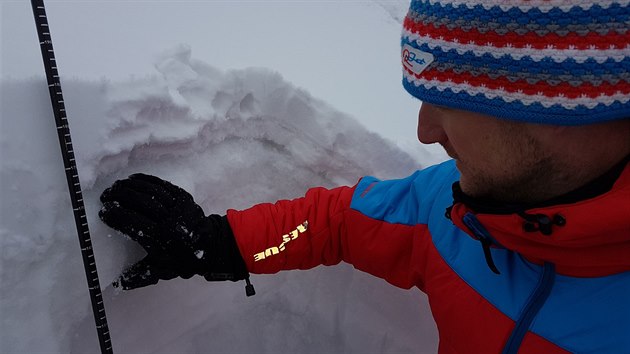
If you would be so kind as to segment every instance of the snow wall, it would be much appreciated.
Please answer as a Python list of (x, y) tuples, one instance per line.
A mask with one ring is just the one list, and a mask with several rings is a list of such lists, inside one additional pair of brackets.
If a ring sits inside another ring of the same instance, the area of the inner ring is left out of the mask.
[[(75, 80), (62, 82), (100, 277), (115, 352), (170, 353), (435, 353), (438, 339), (424, 295), (417, 290), (401, 290), (346, 265), (251, 277), (258, 294), (246, 299), (243, 283), (209, 283), (199, 277), (187, 280), (177, 279), (129, 292), (117, 292), (109, 285), (121, 270), (143, 256), (142, 248), (103, 225), (97, 217), (100, 192), (114, 181), (135, 172), (153, 173), (188, 190), (207, 213), (223, 213), (228, 208), (245, 208), (255, 203), (302, 196), (307, 187), (353, 185), (364, 174), (387, 178), (404, 177), (421, 166), (392, 143), (365, 129), (354, 119), (288, 83), (277, 73), (259, 68), (224, 72), (191, 58), (190, 48), (183, 46), (163, 55), (156, 65), (158, 76), (121, 82)], [(0, 293), (0, 353), (82, 353), (99, 351), (46, 83), (44, 77), (27, 80), (3, 80), (0, 87)]]

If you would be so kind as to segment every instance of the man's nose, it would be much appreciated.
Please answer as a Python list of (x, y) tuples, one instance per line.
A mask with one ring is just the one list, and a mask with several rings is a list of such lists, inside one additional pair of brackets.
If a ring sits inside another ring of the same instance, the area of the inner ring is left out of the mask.
[(441, 143), (444, 144), (448, 139), (443, 127), (443, 118), (440, 111), (435, 105), (428, 103), (422, 103), (418, 115), (418, 127), (417, 134), (419, 141), (425, 144)]

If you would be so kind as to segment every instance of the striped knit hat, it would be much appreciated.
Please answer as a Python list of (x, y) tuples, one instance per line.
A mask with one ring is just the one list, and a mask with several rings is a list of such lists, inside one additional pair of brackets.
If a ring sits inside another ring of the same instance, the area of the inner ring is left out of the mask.
[(562, 125), (580, 125), (630, 117), (630, 0), (413, 0), (404, 23), (402, 38), (403, 85), (413, 96), (425, 102), (521, 121)]

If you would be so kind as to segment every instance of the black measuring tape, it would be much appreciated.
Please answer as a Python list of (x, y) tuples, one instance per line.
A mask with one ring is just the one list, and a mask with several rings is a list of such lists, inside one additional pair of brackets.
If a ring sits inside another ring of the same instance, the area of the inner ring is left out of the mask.
[(84, 204), (66, 112), (60, 81), (44, 4), (43, 0), (31, 0), (31, 3), (35, 21), (51, 99), (65, 170), (82, 256), (97, 330), (101, 353), (113, 353), (109, 331), (97, 271)]

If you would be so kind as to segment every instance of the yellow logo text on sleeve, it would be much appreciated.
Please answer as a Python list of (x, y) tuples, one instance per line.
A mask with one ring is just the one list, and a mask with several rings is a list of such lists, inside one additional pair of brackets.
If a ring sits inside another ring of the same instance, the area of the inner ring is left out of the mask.
[(285, 245), (293, 240), (298, 239), (299, 235), (305, 232), (308, 228), (308, 221), (305, 221), (290, 232), (286, 234), (282, 235), (282, 242), (277, 246), (271, 247), (262, 252), (258, 253), (254, 255), (254, 262), (260, 261), (266, 258), (277, 254), (281, 252), (285, 251)]

